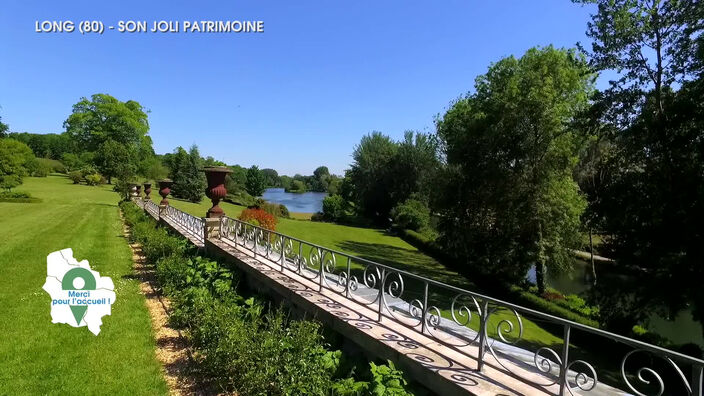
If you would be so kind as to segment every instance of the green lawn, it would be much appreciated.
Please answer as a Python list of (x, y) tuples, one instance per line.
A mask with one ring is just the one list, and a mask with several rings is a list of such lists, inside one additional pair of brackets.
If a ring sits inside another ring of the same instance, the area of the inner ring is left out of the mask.
[[(155, 357), (155, 346), (148, 313), (137, 281), (132, 275), (131, 251), (123, 237), (117, 204), (118, 196), (109, 186), (92, 187), (72, 184), (67, 177), (51, 176), (47, 178), (26, 178), (24, 184), (17, 189), (42, 199), (41, 203), (0, 203), (0, 263), (2, 270), (0, 281), (0, 394), (111, 394), (148, 395), (167, 394), (167, 389), (159, 364)], [(93, 269), (113, 279), (117, 299), (112, 308), (112, 315), (104, 317), (100, 335), (94, 336), (86, 327), (74, 328), (64, 324), (51, 324), (50, 298), (42, 288), (46, 275), (46, 257), (50, 252), (71, 247), (77, 260), (87, 259)]]

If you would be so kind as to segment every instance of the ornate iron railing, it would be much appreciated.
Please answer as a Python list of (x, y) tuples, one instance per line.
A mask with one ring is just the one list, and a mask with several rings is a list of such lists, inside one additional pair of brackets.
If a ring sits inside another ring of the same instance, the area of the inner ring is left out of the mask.
[(159, 206), (150, 200), (143, 200), (143, 209), (149, 213), (153, 217), (158, 219), (159, 215)]
[[(613, 385), (626, 388), (637, 395), (684, 394), (702, 396), (703, 360), (581, 324), (447, 284), (386, 265), (357, 257), (224, 216), (220, 224), (220, 238), (254, 253), (254, 257), (269, 260), (280, 272), (291, 271), (317, 283), (319, 290), (329, 290), (376, 311), (377, 321), (388, 318), (464, 353), (473, 348), (480, 372), (487, 361), (536, 386), (557, 389), (559, 395), (581, 393), (591, 394), (620, 393)], [(553, 345), (538, 345), (533, 341), (524, 339), (524, 316), (559, 335)], [(595, 354), (587, 354), (570, 344), (576, 332), (594, 348), (605, 348), (610, 358), (597, 362), (590, 362), (578, 355), (594, 358)], [(598, 379), (600, 367), (611, 375), (608, 385)], [(452, 375), (456, 381), (473, 381), (470, 377), (458, 372)], [(621, 356), (619, 365), (611, 358), (616, 355)]]
[(173, 221), (193, 237), (200, 242), (203, 243), (205, 222), (203, 218), (197, 217), (173, 207), (169, 205), (170, 206), (166, 206), (165, 211), (162, 216), (164, 216)]

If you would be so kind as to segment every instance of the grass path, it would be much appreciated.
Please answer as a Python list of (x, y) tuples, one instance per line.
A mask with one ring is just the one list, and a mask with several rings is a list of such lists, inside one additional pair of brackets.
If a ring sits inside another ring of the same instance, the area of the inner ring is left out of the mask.
[[(93, 187), (72, 185), (66, 177), (51, 176), (47, 178), (27, 178), (19, 189), (42, 199), (42, 203), (0, 203), (0, 269), (0, 335), (0, 394), (53, 394), (62, 393), (151, 395), (166, 394), (167, 388), (154, 353), (155, 346), (148, 313), (137, 280), (133, 277), (131, 252), (122, 234), (117, 205), (118, 196), (107, 186)], [(85, 328), (74, 328), (67, 325), (51, 323), (49, 297), (42, 288), (46, 275), (46, 257), (50, 252), (71, 247), (77, 260), (87, 259), (93, 269), (113, 279), (117, 299), (112, 308), (112, 315), (104, 317), (100, 335), (95, 336)]]

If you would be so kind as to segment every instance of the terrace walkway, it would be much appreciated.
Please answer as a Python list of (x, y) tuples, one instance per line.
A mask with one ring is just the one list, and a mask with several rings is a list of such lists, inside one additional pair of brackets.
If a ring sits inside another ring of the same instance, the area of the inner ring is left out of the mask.
[[(161, 223), (186, 237), (209, 255), (219, 257), (235, 265), (245, 273), (251, 286), (289, 304), (295, 309), (315, 317), (371, 355), (394, 361), (412, 378), (438, 394), (505, 395), (579, 394), (592, 395), (653, 394), (686, 394), (702, 396), (702, 361), (660, 348), (437, 282), (386, 266), (351, 256), (225, 217), (218, 219), (198, 218), (170, 207), (158, 207), (150, 201), (136, 200), (137, 204)], [(614, 387), (598, 380), (599, 368), (583, 360), (570, 359), (570, 335), (575, 329), (618, 345), (626, 352), (621, 355), (622, 380)], [(548, 345), (533, 351), (517, 346), (523, 334), (523, 317), (537, 318), (564, 329), (561, 345)], [(667, 364), (641, 368), (642, 359), (630, 357), (638, 355), (654, 357)], [(489, 317), (507, 312), (496, 325)], [(668, 373), (657, 374), (664, 366)]]

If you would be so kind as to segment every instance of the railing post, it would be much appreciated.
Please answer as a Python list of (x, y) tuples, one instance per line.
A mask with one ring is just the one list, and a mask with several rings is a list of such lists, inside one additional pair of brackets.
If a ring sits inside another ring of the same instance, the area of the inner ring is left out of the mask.
[(386, 272), (385, 268), (382, 268), (380, 283), (379, 287), (378, 302), (378, 322), (381, 322), (382, 318), (383, 302), (383, 290), (385, 282)]
[(324, 256), (324, 255), (321, 251), (320, 260), (319, 283), (319, 292), (322, 292), (325, 273)]
[(698, 396), (704, 396), (704, 366), (694, 366), (693, 368), (692, 391), (693, 395)]
[(347, 256), (346, 276), (347, 274), (346, 281), (345, 290), (345, 294), (346, 298), (350, 298), (350, 292), (351, 272), (351, 258)]
[(429, 286), (427, 281), (424, 281), (424, 288), (423, 303), (421, 317), (422, 322), (421, 327), (421, 334), (425, 334), (427, 324), (426, 323), (428, 308), (428, 296)]
[(561, 396), (565, 394), (565, 390), (567, 385), (567, 369), (569, 362), (569, 348), (570, 336), (571, 328), (569, 324), (565, 324), (563, 332), (563, 345), (561, 357), (562, 360), (560, 365), (559, 380), (559, 395)]
[(166, 212), (168, 205), (160, 204), (159, 207), (158, 214), (158, 218), (159, 222), (163, 222), (164, 220), (162, 219), (166, 217)]
[(254, 228), (254, 242), (253, 249), (254, 257), (256, 260), (257, 252), (257, 247), (258, 233), (259, 229), (257, 227), (253, 226)]
[(480, 373), (482, 371), (484, 364), (484, 356), (486, 351), (487, 337), (487, 327), (489, 315), (488, 310), (488, 301), (484, 300), (482, 307), (482, 311), (480, 314), (479, 342), (478, 359), (478, 364), (477, 369)]
[(282, 240), (281, 249), (281, 272), (283, 272), (285, 268), (285, 260), (286, 260), (285, 256), (286, 244), (286, 237), (282, 235), (281, 236), (281, 242)]

